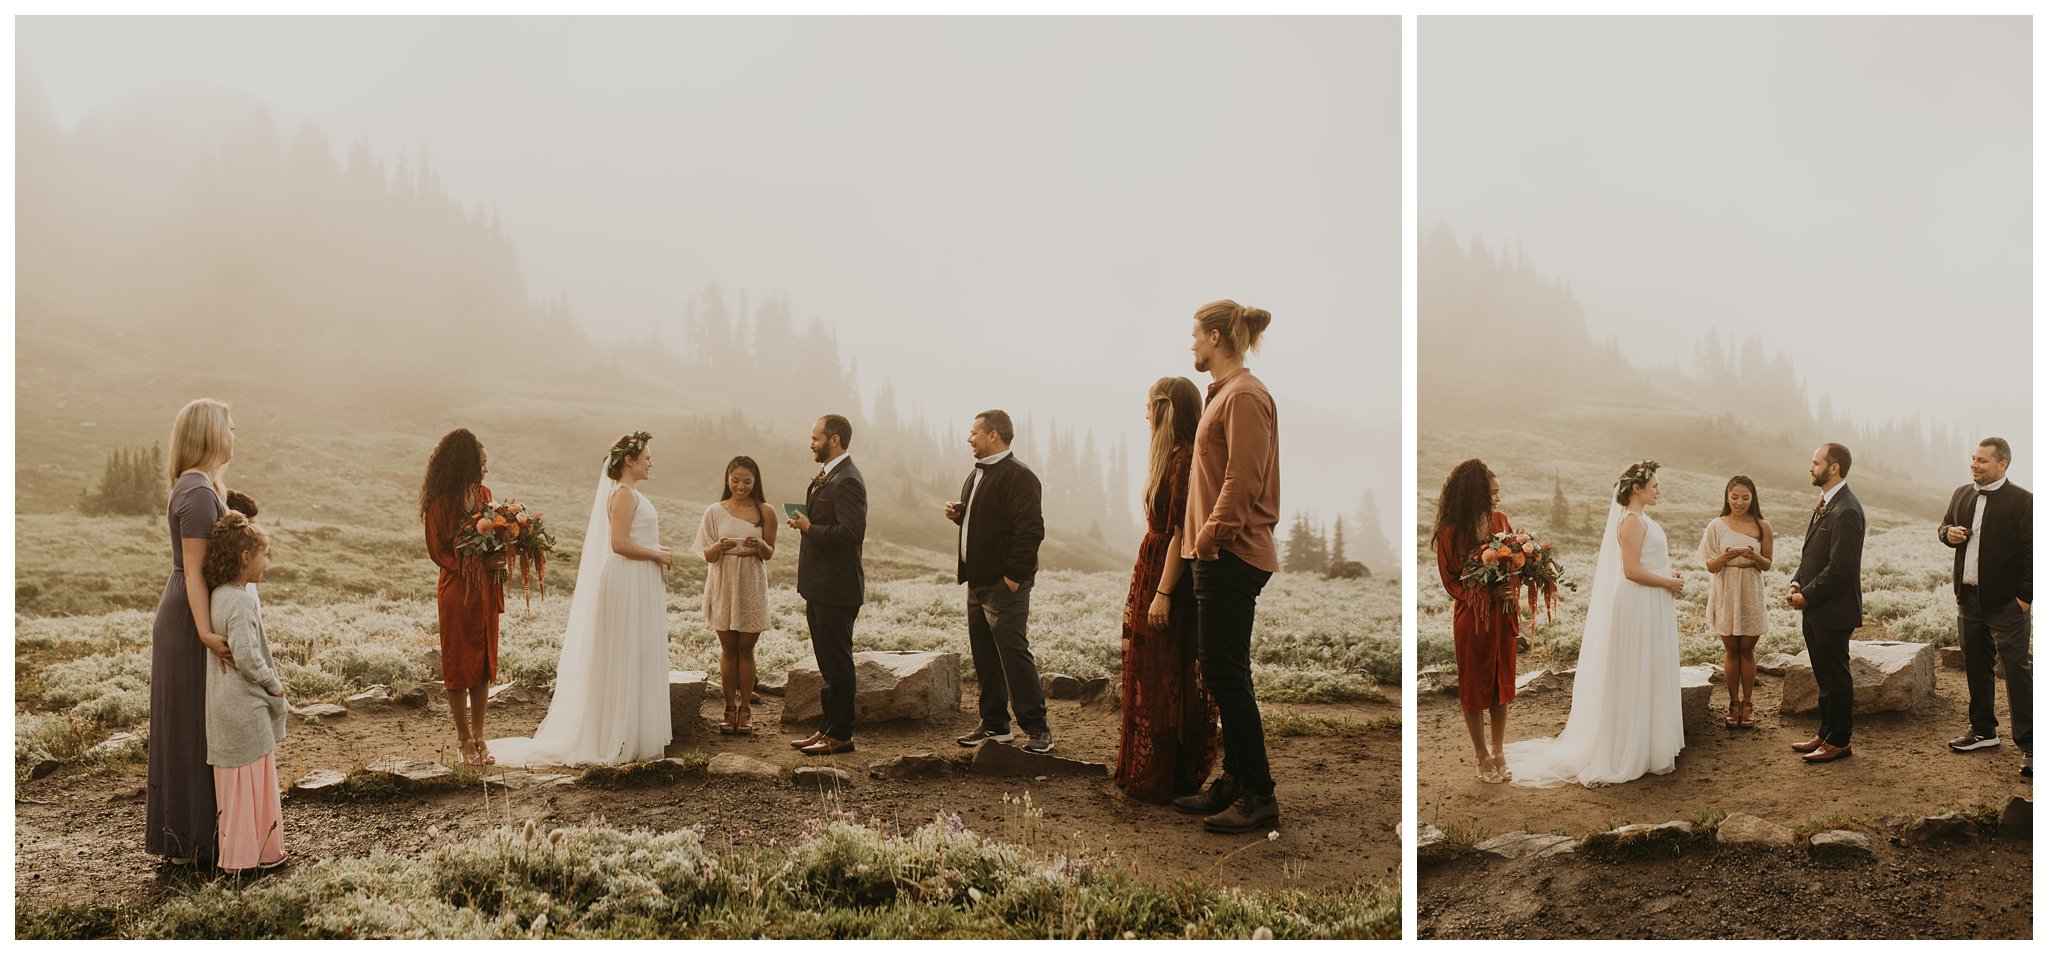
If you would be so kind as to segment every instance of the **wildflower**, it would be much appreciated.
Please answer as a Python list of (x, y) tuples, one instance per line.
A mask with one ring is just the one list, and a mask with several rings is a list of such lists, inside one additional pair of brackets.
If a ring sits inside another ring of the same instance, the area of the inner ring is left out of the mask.
[(537, 831), (537, 824), (534, 819), (530, 818), (526, 820), (522, 829), (522, 838), (526, 840), (531, 840), (535, 838)]
[(1261, 926), (1255, 930), (1252, 936), (1252, 940), (1272, 940), (1274, 935), (1271, 929), (1265, 926)]
[(548, 916), (545, 911), (536, 916), (529, 928), (529, 936), (536, 938), (543, 937), (548, 924)]
[(1267, 837), (1268, 841), (1275, 841), (1280, 837), (1276, 829), (1269, 832)]
[(978, 904), (983, 898), (983, 894), (977, 887), (969, 886), (966, 891), (971, 901)]

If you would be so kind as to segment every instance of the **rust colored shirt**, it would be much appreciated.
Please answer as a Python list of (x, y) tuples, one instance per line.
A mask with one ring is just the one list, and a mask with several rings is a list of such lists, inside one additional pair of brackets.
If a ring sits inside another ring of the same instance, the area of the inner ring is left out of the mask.
[(1277, 414), (1273, 398), (1261, 381), (1244, 368), (1208, 386), (1206, 406), (1196, 432), (1185, 522), (1182, 529), (1182, 559), (1215, 559), (1219, 550), (1227, 550), (1249, 565), (1273, 573), (1280, 568), (1274, 532), (1279, 520), (1279, 480)]

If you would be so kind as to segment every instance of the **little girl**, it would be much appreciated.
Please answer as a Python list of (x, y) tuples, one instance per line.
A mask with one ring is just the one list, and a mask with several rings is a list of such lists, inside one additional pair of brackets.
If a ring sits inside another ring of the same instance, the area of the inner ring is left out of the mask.
[(275, 764), (275, 746), (285, 735), (286, 700), (262, 626), (259, 602), (253, 585), (261, 581), (270, 561), (267, 534), (240, 511), (230, 510), (212, 527), (203, 572), (211, 593), (212, 620), (217, 631), (228, 637), (234, 666), (208, 665), (206, 683), (206, 727), (208, 763), (212, 764), (218, 816), (218, 865), (230, 874), (276, 867), (284, 862), (280, 793)]

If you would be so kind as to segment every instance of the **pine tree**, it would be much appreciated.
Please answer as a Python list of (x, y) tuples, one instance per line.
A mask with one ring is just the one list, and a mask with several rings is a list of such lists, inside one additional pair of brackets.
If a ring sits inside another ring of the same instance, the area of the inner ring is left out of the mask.
[(1332, 563), (1346, 561), (1344, 547), (1343, 522), (1342, 514), (1335, 519), (1333, 536), (1328, 560)]
[(1561, 477), (1554, 474), (1554, 492), (1551, 510), (1552, 533), (1558, 533), (1570, 525), (1570, 508), (1562, 490)]

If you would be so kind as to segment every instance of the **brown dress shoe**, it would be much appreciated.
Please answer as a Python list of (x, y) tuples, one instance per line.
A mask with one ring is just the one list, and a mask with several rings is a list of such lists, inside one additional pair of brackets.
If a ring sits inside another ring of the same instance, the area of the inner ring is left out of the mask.
[(1242, 833), (1276, 827), (1280, 821), (1276, 798), (1272, 794), (1260, 795), (1246, 792), (1240, 795), (1226, 810), (1204, 819), (1204, 827), (1214, 833)]
[(1804, 762), (1817, 764), (1828, 762), (1854, 755), (1850, 747), (1838, 747), (1831, 744), (1822, 743), (1823, 745), (1811, 752), (1801, 757)]
[(820, 741), (829, 738), (822, 732), (815, 732), (810, 736), (802, 739), (790, 741), (791, 748), (801, 750), (808, 746), (814, 745)]
[(821, 756), (843, 754), (855, 751), (855, 745), (851, 739), (841, 740), (821, 734), (819, 741), (801, 748), (800, 752), (807, 756)]
[(1825, 745), (1825, 741), (1817, 735), (1801, 743), (1794, 744), (1790, 747), (1792, 751), (1802, 753), (1810, 753)]
[(1206, 788), (1194, 794), (1177, 797), (1173, 800), (1174, 807), (1185, 814), (1210, 815), (1226, 810), (1240, 796), (1240, 786), (1233, 776), (1224, 773), (1211, 781)]

